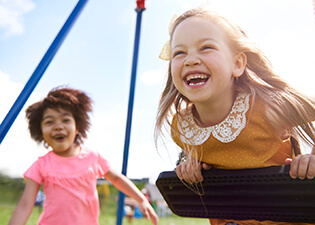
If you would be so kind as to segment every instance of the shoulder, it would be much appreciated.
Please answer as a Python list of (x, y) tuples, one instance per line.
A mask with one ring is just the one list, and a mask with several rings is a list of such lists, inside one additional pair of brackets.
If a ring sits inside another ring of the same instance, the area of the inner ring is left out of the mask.
[(99, 160), (103, 161), (107, 161), (102, 155), (100, 152), (94, 151), (85, 146), (82, 146), (82, 150), (80, 154), (83, 156), (84, 154), (84, 156), (94, 158), (99, 161)]
[(96, 158), (101, 157), (100, 153), (96, 151), (92, 150), (91, 149), (87, 147), (82, 145), (81, 148), (80, 156), (81, 158), (90, 157), (94, 157)]
[(283, 114), (282, 108), (278, 106), (280, 105), (275, 104), (271, 105), (266, 103), (262, 98), (257, 96), (255, 102), (255, 106), (259, 108), (261, 114), (262, 113), (263, 113), (268, 122), (274, 130), (278, 137), (279, 136), (283, 140), (288, 138), (288, 134), (290, 129), (287, 124), (284, 123), (282, 118), (281, 118), (280, 114)]
[(45, 164), (49, 161), (51, 161), (49, 160), (53, 157), (53, 153), (54, 152), (50, 151), (49, 152), (42, 156), (37, 157), (39, 158), (33, 163), (36, 164), (34, 163), (41, 164)]

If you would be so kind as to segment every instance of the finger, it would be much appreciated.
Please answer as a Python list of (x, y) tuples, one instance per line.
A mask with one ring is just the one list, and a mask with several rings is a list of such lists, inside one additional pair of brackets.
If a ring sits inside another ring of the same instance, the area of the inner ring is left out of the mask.
[(205, 170), (209, 170), (212, 166), (211, 165), (206, 163), (202, 163), (202, 168)]
[(157, 225), (158, 223), (158, 218), (155, 212), (153, 210), (153, 213), (150, 209), (149, 213), (150, 213), (151, 220), (154, 225)]
[(308, 155), (305, 155), (301, 156), (301, 157), (299, 161), (298, 171), (298, 175), (299, 179), (305, 179), (305, 177), (306, 177), (309, 165), (310, 156)]
[(203, 180), (203, 178), (201, 174), (201, 166), (200, 162), (196, 161), (198, 160), (193, 159), (191, 162), (190, 166), (187, 171), (188, 173), (189, 171), (189, 178), (191, 182), (192, 183), (196, 183), (200, 181), (201, 180)]
[(194, 183), (193, 182), (194, 174), (193, 176), (193, 171), (190, 165), (189, 167), (187, 163), (186, 162), (184, 169), (183, 167), (183, 172), (182, 170), (183, 174), (184, 180), (190, 184)]
[(299, 161), (301, 157), (301, 155), (298, 156), (293, 159), (292, 160), (290, 164), (290, 175), (292, 179), (296, 179), (298, 175), (298, 171)]
[(182, 165), (180, 163), (175, 169), (176, 174), (181, 181), (183, 178), (183, 176), (181, 170)]
[(195, 178), (194, 171), (194, 164), (193, 160), (189, 160), (187, 161), (182, 163), (181, 171), (184, 182), (185, 181), (190, 184), (194, 183)]
[(203, 181), (203, 177), (201, 172), (202, 164), (200, 163), (198, 163), (198, 166), (197, 164), (194, 170), (194, 177), (195, 175), (194, 183), (202, 182)]
[(287, 158), (285, 161), (285, 165), (290, 165), (292, 161), (292, 159), (291, 158)]
[(144, 218), (149, 219), (150, 219), (150, 217), (147, 209), (145, 209), (144, 208), (143, 213)]
[(187, 183), (191, 183), (191, 178), (190, 180), (189, 174), (192, 173), (186, 170), (189, 170), (189, 166), (187, 166), (187, 162), (181, 162), (179, 166), (177, 166), (176, 171), (177, 175), (181, 181), (182, 180), (183, 180), (187, 182)]
[(307, 174), (307, 178), (309, 179), (313, 179), (315, 176), (315, 157), (314, 155), (310, 155), (309, 164)]

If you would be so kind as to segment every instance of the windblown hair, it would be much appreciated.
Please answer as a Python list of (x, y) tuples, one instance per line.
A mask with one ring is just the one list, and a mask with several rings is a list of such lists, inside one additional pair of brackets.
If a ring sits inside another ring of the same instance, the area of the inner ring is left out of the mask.
[[(300, 137), (307, 143), (312, 146), (315, 144), (315, 129), (312, 123), (315, 119), (315, 106), (312, 100), (296, 90), (288, 84), (275, 73), (269, 60), (257, 45), (250, 40), (242, 29), (218, 14), (207, 11), (198, 8), (187, 11), (176, 19), (171, 27), (170, 38), (170, 43), (172, 43), (172, 37), (177, 26), (186, 19), (195, 16), (208, 18), (217, 24), (225, 31), (230, 42), (231, 49), (234, 54), (245, 53), (247, 58), (247, 63), (244, 72), (235, 83), (236, 91), (241, 92), (250, 93), (253, 101), (257, 95), (262, 98), (268, 108), (278, 115), (280, 125), (290, 130), (290, 135), (296, 139)], [(170, 120), (176, 112), (179, 117), (183, 106), (191, 104), (191, 102), (177, 90), (173, 83), (171, 73), (171, 63), (172, 59), (170, 59), (168, 71), (168, 78), (160, 100), (155, 127), (155, 142), (157, 146), (159, 135), (163, 133), (162, 129), (164, 125), (168, 125), (172, 128)]]
[(78, 144), (83, 143), (83, 138), (87, 138), (87, 132), (90, 127), (90, 119), (88, 113), (92, 111), (92, 100), (83, 92), (79, 90), (68, 88), (62, 88), (58, 87), (51, 90), (48, 94), (43, 100), (33, 104), (27, 108), (26, 113), (26, 117), (28, 120), (28, 126), (32, 139), (39, 143), (43, 141), (43, 137), (41, 129), (41, 124), (45, 110), (48, 109), (52, 109), (56, 110), (61, 109), (71, 112), (75, 120), (76, 126), (79, 132), (75, 139), (75, 143)]

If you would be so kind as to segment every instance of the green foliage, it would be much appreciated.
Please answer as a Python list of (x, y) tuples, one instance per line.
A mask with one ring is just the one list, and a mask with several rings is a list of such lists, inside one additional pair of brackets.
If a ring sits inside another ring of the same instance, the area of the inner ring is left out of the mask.
[(24, 188), (24, 183), (23, 179), (14, 179), (4, 175), (0, 173), (0, 197), (1, 201), (0, 203), (8, 203), (17, 202), (20, 198), (23, 192)]

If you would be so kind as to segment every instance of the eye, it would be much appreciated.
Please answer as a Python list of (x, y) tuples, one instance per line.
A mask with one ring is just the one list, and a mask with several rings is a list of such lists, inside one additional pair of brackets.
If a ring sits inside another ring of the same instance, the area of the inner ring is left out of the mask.
[(44, 120), (43, 123), (45, 125), (52, 125), (53, 124), (53, 120)]
[(63, 122), (66, 123), (70, 122), (71, 120), (72, 119), (67, 117), (63, 119)]
[(175, 57), (186, 53), (183, 51), (179, 51), (181, 50), (177, 51), (174, 52), (172, 57), (174, 58)]
[(203, 50), (207, 50), (216, 49), (214, 47), (210, 45), (205, 45), (207, 46), (204, 46), (200, 49)]

